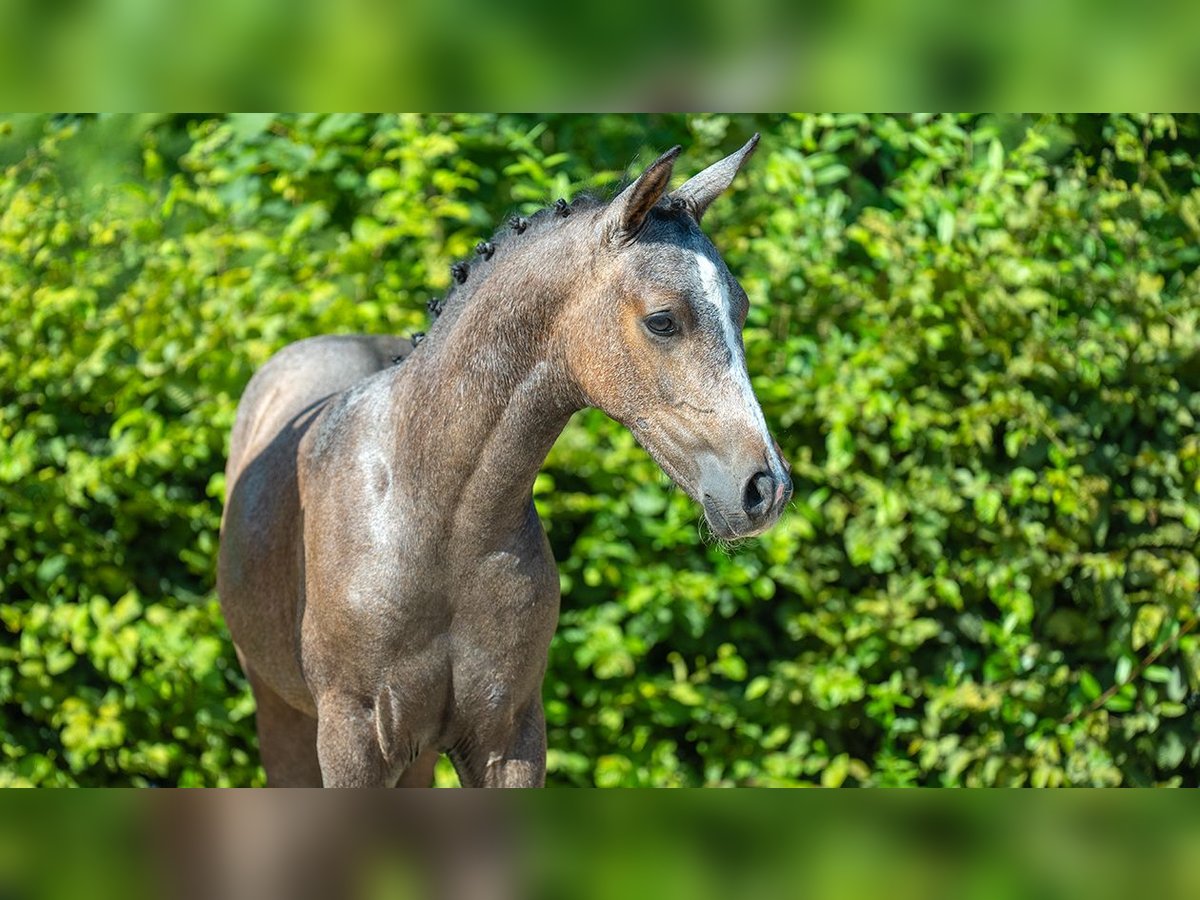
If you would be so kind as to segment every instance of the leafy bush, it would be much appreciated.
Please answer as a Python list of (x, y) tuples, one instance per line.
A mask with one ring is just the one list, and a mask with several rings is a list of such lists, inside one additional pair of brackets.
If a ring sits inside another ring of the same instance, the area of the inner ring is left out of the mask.
[(563, 611), (546, 684), (551, 784), (1197, 784), (1200, 780), (1200, 640), (1194, 632), (1200, 573), (1200, 289), (1200, 121), (1195, 117), (587, 117), (337, 115), (196, 117), (33, 117), (0, 123), (0, 596), (0, 782), (10, 784), (259, 784), (251, 702), (212, 594), (224, 455), (236, 400), (253, 370), (287, 342), (320, 332), (422, 330), (425, 299), (447, 287), (449, 265), (511, 212), (616, 183), (622, 163), (682, 142), (681, 172), (693, 172), (759, 129), (764, 143), (730, 199), (717, 203), (705, 223), (752, 299), (746, 351), (765, 412), (795, 468), (796, 508), (766, 537), (725, 548), (701, 539), (696, 506), (672, 488), (626, 432), (595, 411), (579, 415), (555, 447), (534, 491), (562, 569)]

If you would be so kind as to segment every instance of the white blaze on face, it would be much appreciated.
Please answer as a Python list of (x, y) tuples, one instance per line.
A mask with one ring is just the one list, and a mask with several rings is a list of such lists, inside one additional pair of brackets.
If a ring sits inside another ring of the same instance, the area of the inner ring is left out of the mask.
[(735, 323), (727, 282), (711, 259), (702, 252), (696, 252), (698, 271), (705, 299), (716, 308), (730, 362), (727, 376), (736, 388), (737, 403), (738, 409), (730, 411), (733, 418), (747, 421), (758, 433), (763, 441), (772, 470), (777, 475), (783, 471), (782, 463), (778, 458), (759, 403), (751, 385), (743, 356), (740, 352), (737, 327)]

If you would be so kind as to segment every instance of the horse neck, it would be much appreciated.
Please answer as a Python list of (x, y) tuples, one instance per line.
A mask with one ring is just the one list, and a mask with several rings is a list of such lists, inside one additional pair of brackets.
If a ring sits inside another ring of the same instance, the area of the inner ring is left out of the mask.
[(402, 385), (404, 460), (419, 481), (414, 488), (422, 509), (454, 510), (447, 518), (455, 529), (465, 527), (481, 535), (500, 537), (528, 521), (533, 482), (550, 449), (571, 415), (584, 404), (568, 375), (562, 350), (554, 337), (556, 313), (573, 293), (572, 272), (526, 253), (488, 271), (469, 297), (459, 298), (415, 354), (399, 367)]

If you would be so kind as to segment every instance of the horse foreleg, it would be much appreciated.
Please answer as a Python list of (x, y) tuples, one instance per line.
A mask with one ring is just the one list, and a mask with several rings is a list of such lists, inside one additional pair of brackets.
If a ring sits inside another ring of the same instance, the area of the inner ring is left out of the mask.
[(502, 740), (490, 740), (482, 734), (466, 746), (450, 754), (463, 787), (543, 787), (545, 780), (546, 739), (544, 714), (540, 698), (535, 698), (518, 719), (515, 728)]
[(374, 706), (351, 696), (327, 693), (318, 699), (317, 750), (324, 787), (388, 787), (390, 768), (380, 745)]

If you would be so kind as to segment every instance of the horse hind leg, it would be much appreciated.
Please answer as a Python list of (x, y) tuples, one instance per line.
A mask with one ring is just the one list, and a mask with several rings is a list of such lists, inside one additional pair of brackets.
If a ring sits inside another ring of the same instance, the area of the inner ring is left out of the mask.
[(322, 787), (322, 779), (317, 750), (317, 721), (290, 706), (270, 689), (249, 666), (243, 664), (251, 685), (257, 707), (256, 720), (260, 753), (269, 787)]
[(433, 784), (435, 768), (440, 754), (435, 750), (426, 750), (417, 757), (402, 774), (397, 782), (397, 787), (430, 788)]

